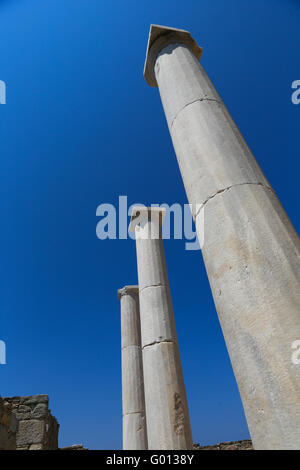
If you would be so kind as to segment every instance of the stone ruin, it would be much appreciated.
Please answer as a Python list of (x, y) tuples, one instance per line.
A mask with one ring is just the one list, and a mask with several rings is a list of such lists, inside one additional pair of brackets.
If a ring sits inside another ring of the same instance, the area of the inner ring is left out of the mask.
[(0, 450), (54, 450), (58, 449), (58, 437), (59, 425), (56, 419), (51, 413), (49, 409), (49, 400), (48, 395), (36, 395), (34, 396), (14, 397), (10, 398), (6, 397), (0, 398)]
[[(56, 418), (52, 415), (49, 406), (49, 398), (47, 394), (39, 395), (19, 397), (0, 397), (0, 450), (64, 450), (68, 451), (77, 450), (89, 450), (80, 444), (61, 448), (58, 447), (58, 439), (59, 425)], [(215, 446), (202, 446), (194, 443), (193, 450), (253, 450), (251, 440), (249, 440), (221, 443)]]
[(208, 450), (221, 451), (235, 451), (237, 450), (242, 451), (246, 451), (253, 450), (252, 440), (239, 440), (241, 441), (237, 441), (223, 442), (216, 445), (201, 446), (198, 444), (194, 444), (193, 449), (196, 450)]
[(59, 424), (57, 420), (51, 413), (49, 406), (49, 397), (45, 393), (40, 395), (17, 397), (0, 397), (0, 450), (82, 450), (88, 450), (81, 444), (77, 444), (61, 448), (58, 447), (58, 440)]
[[(187, 31), (151, 24), (143, 76), (151, 87), (158, 87), (199, 239), (203, 242), (203, 211), (205, 206), (205, 242), (201, 247), (209, 281), (243, 404), (254, 448), (258, 450), (299, 450), (300, 435), (299, 388), (300, 370), (293, 361), (291, 348), (297, 347), (300, 326), (299, 305), (299, 237), (273, 190), (199, 61), (203, 50)], [(137, 449), (192, 449), (193, 445), (189, 415), (162, 239), (163, 210), (136, 206), (133, 210), (129, 231), (136, 232), (138, 286), (126, 286), (120, 290), (122, 335), (123, 446), (124, 450)], [(48, 395), (0, 399), (0, 449), (58, 449), (57, 440), (59, 425), (48, 409)], [(238, 450), (253, 446), (247, 440), (193, 448)], [(65, 449), (78, 450), (77, 445)]]

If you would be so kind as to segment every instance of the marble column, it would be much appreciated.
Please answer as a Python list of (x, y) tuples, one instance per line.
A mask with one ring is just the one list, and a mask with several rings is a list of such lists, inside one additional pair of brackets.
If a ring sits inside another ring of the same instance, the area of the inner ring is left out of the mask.
[(147, 449), (147, 437), (145, 411), (144, 386), (141, 344), (140, 320), (139, 309), (139, 291), (138, 286), (126, 286), (118, 291), (118, 295), (121, 305), (121, 333), (122, 355), (122, 397), (123, 419), (123, 450), (140, 450)]
[(149, 449), (191, 449), (193, 443), (186, 395), (179, 351), (172, 304), (163, 246), (161, 226), (166, 209), (152, 208), (143, 208), (136, 206), (132, 212), (130, 230), (135, 231), (139, 286), (141, 327), (143, 360), (148, 443)]
[(300, 367), (292, 362), (292, 344), (300, 338), (299, 239), (288, 217), (214, 87), (199, 62), (202, 50), (187, 31), (151, 25), (144, 74), (149, 86), (158, 87), (189, 202), (193, 207), (193, 215), (197, 225), (200, 211), (204, 210), (204, 243), (202, 252), (216, 307), (240, 392), (251, 436), (256, 449), (300, 449)]

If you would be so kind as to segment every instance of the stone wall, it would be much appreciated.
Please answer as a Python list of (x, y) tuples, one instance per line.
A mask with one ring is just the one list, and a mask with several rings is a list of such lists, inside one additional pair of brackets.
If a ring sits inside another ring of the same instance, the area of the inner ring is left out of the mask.
[(239, 441), (234, 441), (222, 443), (216, 444), (218, 445), (205, 446), (201, 446), (198, 444), (194, 444), (194, 449), (199, 450), (253, 450), (253, 448), (251, 440), (243, 440)]
[[(34, 395), (36, 396), (13, 397), (11, 398), (5, 397), (1, 399), (3, 409), (1, 421), (3, 427), (2, 431), (3, 435), (0, 441), (0, 450), (2, 440), (2, 449), (33, 450), (58, 450), (58, 435), (59, 425), (55, 417), (51, 415), (49, 408), (49, 400), (48, 395)], [(9, 432), (16, 437), (9, 436)]]

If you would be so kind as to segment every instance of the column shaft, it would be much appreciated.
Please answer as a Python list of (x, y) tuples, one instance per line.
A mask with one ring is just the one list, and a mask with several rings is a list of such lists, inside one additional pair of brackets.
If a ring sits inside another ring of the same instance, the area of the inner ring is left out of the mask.
[[(138, 275), (140, 290), (140, 307), (144, 376), (148, 442), (149, 449), (191, 449), (193, 443), (185, 388), (176, 333), (175, 323), (162, 241), (160, 222), (154, 218), (144, 220), (136, 228), (136, 240)], [(157, 238), (151, 238), (151, 233), (159, 234)]]
[(138, 286), (127, 286), (118, 291), (118, 296), (121, 302), (121, 321), (122, 355), (122, 396), (123, 418), (123, 450), (140, 450), (147, 449), (147, 437), (145, 411), (144, 387), (141, 342), (139, 309)]
[[(300, 338), (299, 239), (289, 219), (211, 82), (193, 52), (194, 45), (187, 45), (182, 32), (172, 32), (178, 39), (167, 40), (169, 32), (167, 28), (165, 44), (160, 30), (160, 45), (151, 60), (154, 65), (154, 75), (145, 79), (153, 86), (158, 85), (169, 128), (189, 202), (193, 205), (193, 214), (196, 219), (202, 203), (204, 208), (204, 237), (203, 256), (215, 303), (243, 403), (252, 439), (256, 449), (300, 449), (300, 367), (292, 362), (292, 343)], [(148, 52), (148, 65), (151, 48)]]

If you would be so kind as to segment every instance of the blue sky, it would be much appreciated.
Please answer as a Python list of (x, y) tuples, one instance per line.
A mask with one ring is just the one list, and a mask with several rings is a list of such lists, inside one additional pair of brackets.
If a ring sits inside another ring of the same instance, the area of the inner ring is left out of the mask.
[[(7, 364), (0, 366), (0, 394), (4, 396), (49, 393), (51, 410), (60, 423), (60, 446), (83, 442), (90, 449), (121, 448), (120, 316), (117, 288), (137, 282), (135, 247), (133, 240), (99, 240), (96, 236), (96, 207), (102, 203), (117, 204), (119, 195), (128, 195), (128, 203), (186, 203), (186, 196), (169, 135), (157, 89), (149, 88), (142, 75), (149, 25), (154, 23), (188, 29), (204, 49), (201, 61), (231, 113), (298, 231), (300, 220), (296, 193), (299, 180), (299, 133), (300, 107), (291, 103), (291, 83), (300, 78), (299, 36), (300, 4), (298, 0), (187, 0), (183, 2), (146, 0), (1, 0), (0, 5), (0, 79), (7, 83), (7, 105), (0, 105), (0, 211), (2, 220), (0, 238), (0, 338), (7, 343)], [(249, 436), (239, 395), (217, 317), (200, 251), (186, 251), (183, 240), (165, 240), (165, 249), (191, 417), (194, 441), (206, 444), (245, 438)]]

